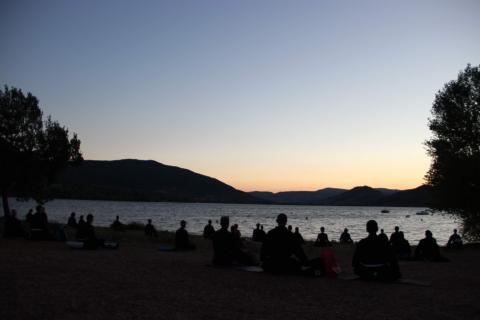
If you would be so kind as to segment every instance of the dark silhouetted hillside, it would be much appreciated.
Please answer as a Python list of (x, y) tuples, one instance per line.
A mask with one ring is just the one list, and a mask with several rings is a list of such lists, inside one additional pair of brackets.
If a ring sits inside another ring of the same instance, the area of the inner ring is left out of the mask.
[(325, 199), (338, 195), (348, 190), (343, 189), (332, 188), (327, 188), (314, 191), (291, 191), (274, 193), (270, 192), (261, 192), (257, 191), (251, 192), (249, 194), (258, 198), (277, 203), (288, 204), (313, 204), (318, 203)]
[(430, 204), (430, 195), (429, 197), (430, 187), (423, 185), (422, 186), (412, 189), (400, 191), (389, 196), (384, 198), (379, 204), (386, 206), (401, 206), (424, 207), (428, 207)]
[(51, 190), (52, 196), (62, 198), (98, 199), (105, 200), (155, 201), (215, 202), (234, 203), (262, 203), (266, 202), (234, 188), (216, 179), (196, 173), (186, 169), (162, 164), (154, 161), (134, 160), (126, 160), (104, 161), (86, 160), (80, 167), (71, 167), (64, 171)]
[(363, 186), (361, 187), (356, 187), (352, 189), (335, 196), (329, 198), (322, 201), (321, 204), (330, 205), (355, 206), (363, 206), (374, 205), (380, 201), (386, 196), (380, 191), (367, 186)]

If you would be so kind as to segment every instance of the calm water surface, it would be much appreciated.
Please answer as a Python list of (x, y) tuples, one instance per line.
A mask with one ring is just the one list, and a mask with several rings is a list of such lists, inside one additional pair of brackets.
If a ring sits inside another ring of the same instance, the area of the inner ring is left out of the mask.
[[(85, 200), (54, 200), (45, 205), (49, 219), (65, 223), (73, 210), (78, 215), (94, 214), (95, 218), (94, 225), (101, 226), (108, 226), (118, 214), (123, 224), (133, 221), (145, 223), (150, 217), (157, 229), (173, 231), (178, 228), (179, 220), (187, 220), (187, 228), (191, 233), (200, 234), (208, 219), (212, 220), (216, 229), (221, 215), (229, 215), (232, 224), (237, 223), (243, 236), (251, 236), (252, 230), (257, 223), (263, 224), (266, 231), (275, 226), (275, 218), (280, 212), (288, 215), (288, 223), (294, 227), (299, 227), (301, 232), (306, 239), (315, 239), (321, 226), (325, 227), (330, 239), (337, 240), (344, 228), (348, 228), (353, 239), (358, 240), (365, 237), (365, 223), (370, 219), (376, 220), (386, 233), (390, 234), (396, 224), (403, 230), (407, 239), (415, 243), (424, 236), (424, 232), (427, 228), (432, 231), (439, 244), (444, 245), (453, 229), (459, 227), (459, 222), (450, 215), (438, 213), (425, 216), (415, 215), (426, 208), (389, 207), (390, 213), (381, 213), (382, 207), (310, 206), (230, 204), (192, 203), (138, 202), (97, 201)], [(18, 210), (19, 217), (23, 218), (29, 209), (34, 207), (34, 202), (21, 202), (11, 199), (11, 207)]]

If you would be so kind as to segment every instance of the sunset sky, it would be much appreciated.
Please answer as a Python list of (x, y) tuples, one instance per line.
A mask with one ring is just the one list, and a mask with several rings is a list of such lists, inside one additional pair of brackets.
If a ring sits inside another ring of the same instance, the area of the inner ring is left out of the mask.
[(347, 188), (359, 185), (405, 189), (421, 185), (430, 161), (425, 151), (424, 141), (430, 137), (427, 123), (435, 93), (469, 63), (480, 64), (480, 1), (333, 1), (196, 1), (0, 1), (0, 83), (18, 87), (37, 96), (44, 112), (79, 134), (85, 159), (115, 159), (128, 158), (151, 159), (214, 177), (242, 190), (316, 190), (327, 186)]

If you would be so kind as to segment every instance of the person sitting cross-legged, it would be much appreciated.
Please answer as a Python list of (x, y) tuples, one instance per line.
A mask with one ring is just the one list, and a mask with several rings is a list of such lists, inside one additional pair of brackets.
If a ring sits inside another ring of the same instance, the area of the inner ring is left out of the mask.
[(329, 241), (328, 236), (325, 232), (325, 228), (323, 227), (320, 228), (320, 233), (319, 233), (315, 242), (314, 245), (320, 247), (329, 247), (331, 246), (331, 242)]
[(446, 246), (449, 248), (460, 248), (463, 246), (463, 242), (460, 236), (457, 232), (457, 228), (452, 231), (454, 232), (450, 237), (448, 241)]
[(433, 238), (433, 233), (429, 230), (425, 230), (425, 238), (420, 241), (415, 250), (414, 257), (415, 260), (423, 260), (435, 262), (448, 262), (449, 260), (441, 255), (440, 250), (435, 238)]
[(204, 227), (203, 236), (206, 239), (212, 239), (215, 232), (215, 230), (213, 226), (212, 225), (212, 221), (210, 220), (208, 220), (208, 224)]
[(367, 222), (366, 228), (369, 236), (359, 241), (356, 247), (353, 258), (352, 264), (355, 274), (361, 278), (366, 280), (389, 281), (393, 281), (399, 279), (401, 276), (397, 260), (389, 244), (377, 236), (378, 226), (376, 221), (372, 220)]
[(268, 272), (276, 274), (300, 274), (302, 271), (302, 266), (307, 264), (307, 258), (303, 250), (298, 242), (288, 230), (286, 226), (287, 222), (287, 216), (284, 214), (279, 214), (276, 220), (278, 226), (268, 232), (262, 246), (261, 251), (262, 268)]
[(148, 222), (146, 226), (144, 231), (146, 236), (149, 237), (153, 237), (157, 238), (158, 236), (156, 229), (152, 223), (152, 220), (150, 219), (148, 219)]
[(182, 251), (193, 250), (196, 248), (194, 244), (191, 243), (189, 239), (189, 235), (186, 229), (186, 222), (185, 220), (181, 220), (180, 224), (180, 228), (176, 231), (175, 238), (175, 250)]
[(218, 266), (247, 265), (254, 265), (256, 264), (255, 260), (251, 254), (241, 248), (236, 240), (234, 235), (229, 231), (229, 216), (222, 216), (220, 220), (221, 228), (215, 232), (212, 239), (214, 255), (213, 260), (213, 264)]
[(340, 243), (347, 244), (352, 244), (353, 242), (347, 228), (346, 227), (340, 237)]

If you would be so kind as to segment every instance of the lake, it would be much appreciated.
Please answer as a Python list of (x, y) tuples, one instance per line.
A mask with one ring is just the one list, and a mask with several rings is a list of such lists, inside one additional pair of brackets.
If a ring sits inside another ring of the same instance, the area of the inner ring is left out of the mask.
[[(58, 199), (48, 202), (45, 206), (50, 221), (66, 222), (72, 210), (77, 213), (77, 220), (79, 215), (94, 214), (94, 226), (109, 226), (118, 214), (124, 224), (132, 221), (145, 223), (150, 218), (158, 230), (176, 231), (180, 220), (186, 220), (189, 232), (196, 234), (201, 234), (208, 219), (212, 219), (215, 229), (219, 226), (217, 222), (222, 215), (228, 215), (232, 224), (238, 224), (243, 236), (250, 237), (253, 229), (257, 223), (263, 224), (266, 231), (274, 227), (276, 217), (280, 212), (288, 215), (288, 224), (299, 228), (304, 238), (314, 240), (319, 232), (320, 227), (324, 226), (331, 240), (337, 240), (344, 228), (348, 228), (352, 237), (356, 241), (366, 236), (365, 225), (368, 220), (375, 219), (388, 235), (393, 231), (394, 226), (398, 225), (412, 245), (416, 244), (424, 235), (425, 230), (430, 229), (440, 245), (444, 245), (454, 228), (458, 228), (460, 222), (448, 214), (436, 213), (429, 215), (416, 215), (417, 212), (427, 208), (393, 207), (386, 208), (380, 207), (315, 206), (279, 205), (227, 204), (205, 203), (134, 202), (79, 200)], [(17, 209), (19, 217), (23, 219), (30, 208), (34, 208), (34, 202), (20, 202), (10, 198), (11, 209)], [(381, 209), (388, 209), (390, 213), (381, 213)]]

